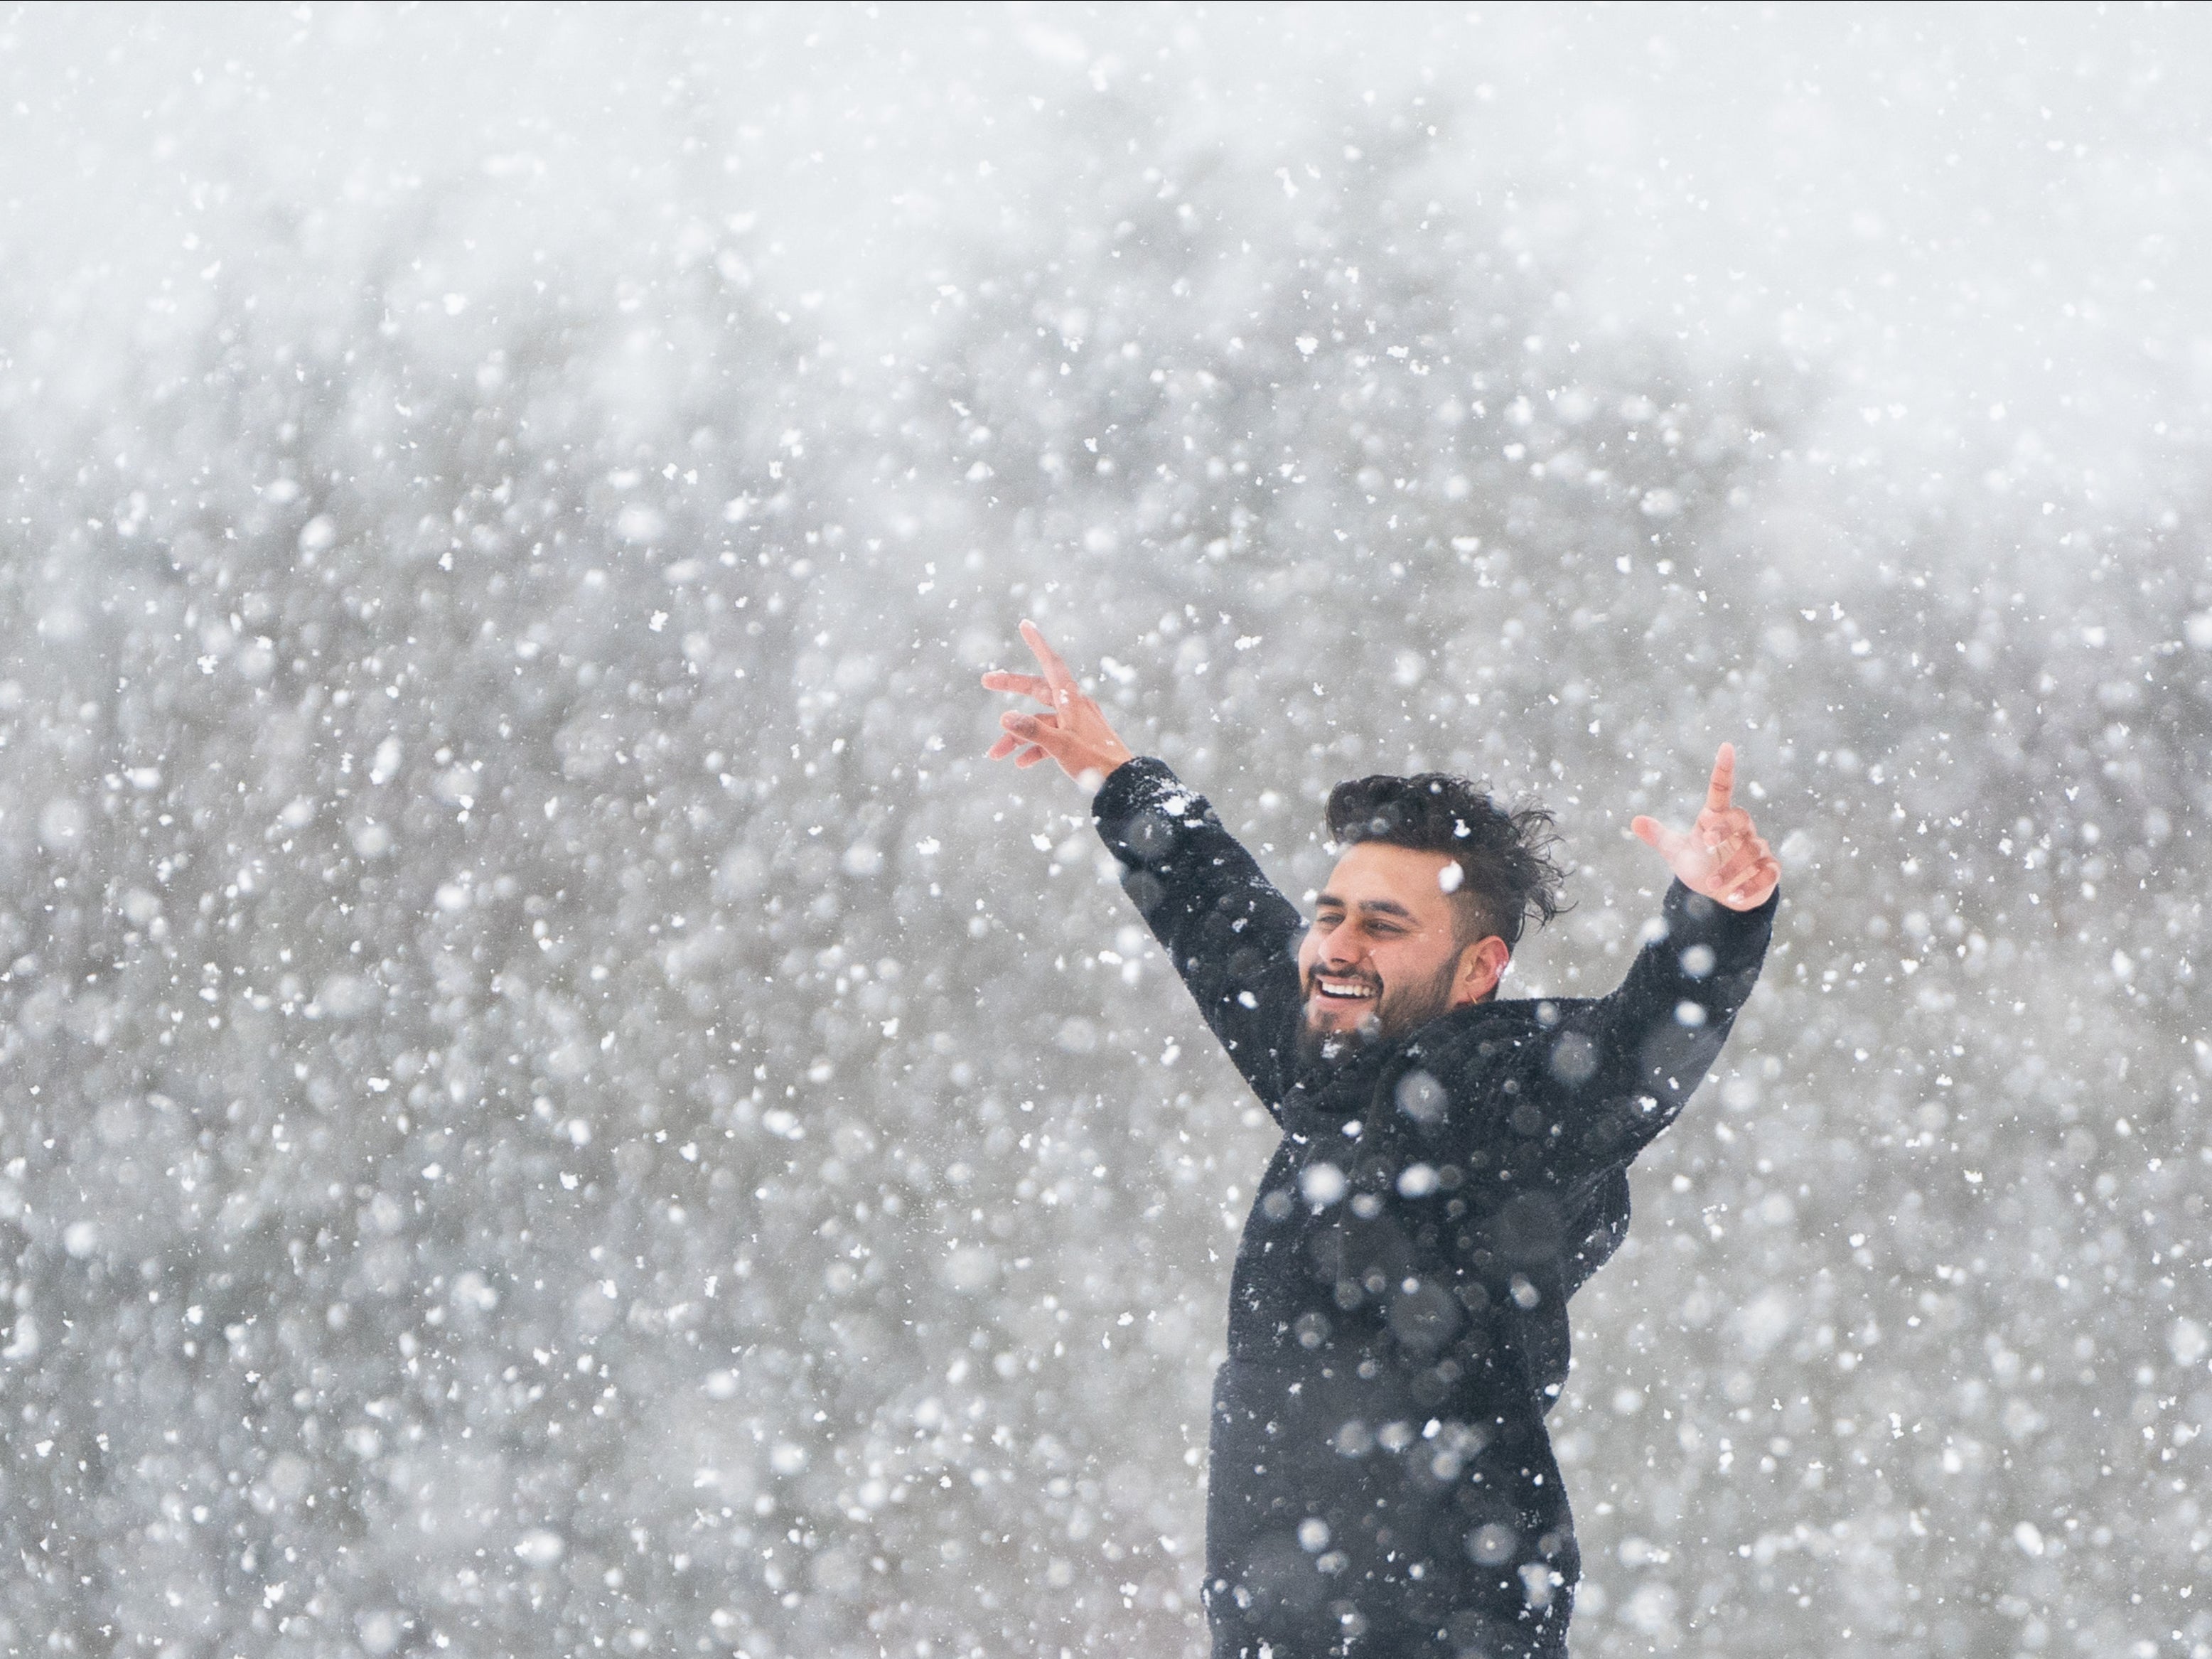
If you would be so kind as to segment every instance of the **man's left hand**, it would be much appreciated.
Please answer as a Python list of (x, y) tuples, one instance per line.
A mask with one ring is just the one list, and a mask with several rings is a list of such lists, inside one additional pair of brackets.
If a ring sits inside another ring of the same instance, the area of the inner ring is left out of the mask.
[(1685, 886), (1734, 910), (1747, 911), (1764, 904), (1779, 883), (1779, 864), (1767, 843), (1758, 835), (1747, 811), (1731, 804), (1735, 761), (1732, 744), (1723, 744), (1718, 751), (1704, 807), (1687, 835), (1675, 830), (1646, 816), (1636, 817), (1630, 826), (1633, 833), (1657, 851)]

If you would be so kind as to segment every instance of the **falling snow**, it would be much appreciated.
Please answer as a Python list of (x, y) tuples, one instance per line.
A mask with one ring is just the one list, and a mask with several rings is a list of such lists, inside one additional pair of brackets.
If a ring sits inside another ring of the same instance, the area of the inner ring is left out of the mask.
[(1786, 872), (1772, 953), (1717, 1073), (1636, 1169), (1634, 1231), (1574, 1304), (1577, 1365), (1551, 1423), (1583, 1535), (1578, 1655), (2212, 1655), (2203, 1596), (2212, 1040), (2199, 1000), (2212, 700), (2206, 14), (1057, 10), (403, 13), (302, 7), (233, 12), (27, 12), (1, 21), (0, 1079), (0, 1652), (94, 1654), (1200, 1655), (1205, 1426), (1231, 1258), (1273, 1131), (1182, 996), (1065, 779), (985, 766), (997, 712), (976, 672), (1020, 662), (1019, 617), (1050, 629), (1134, 747), (1170, 761), (1297, 897), (1326, 871), (1319, 803), (1345, 775), (1451, 769), (1551, 805), (1569, 840), (1576, 908), (1520, 949), (1506, 993), (1602, 994), (1634, 955), (1661, 874), (1628, 819), (1686, 817), (1722, 739)]

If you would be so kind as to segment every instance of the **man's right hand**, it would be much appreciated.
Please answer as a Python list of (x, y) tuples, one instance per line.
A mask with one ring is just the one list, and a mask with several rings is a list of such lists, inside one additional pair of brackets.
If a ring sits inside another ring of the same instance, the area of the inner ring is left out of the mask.
[(990, 759), (1013, 757), (1017, 767), (1025, 769), (1048, 757), (1088, 790), (1096, 791), (1112, 771), (1133, 757), (1109, 725), (1097, 702), (1080, 690), (1072, 673), (1033, 623), (1024, 620), (1020, 629), (1043, 672), (1040, 676), (994, 670), (982, 676), (981, 684), (989, 690), (1032, 696), (1051, 711), (1042, 714), (1008, 711), (1000, 719), (1003, 734), (988, 752)]

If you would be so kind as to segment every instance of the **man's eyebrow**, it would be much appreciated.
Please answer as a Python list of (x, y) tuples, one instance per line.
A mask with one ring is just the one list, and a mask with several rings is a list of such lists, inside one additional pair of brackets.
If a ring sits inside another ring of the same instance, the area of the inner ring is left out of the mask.
[(1379, 912), (1411, 921), (1414, 919), (1413, 913), (1408, 908), (1395, 902), (1384, 899), (1363, 900), (1359, 907), (1363, 911)]
[[(1409, 908), (1394, 901), (1384, 899), (1367, 899), (1360, 902), (1357, 908), (1363, 912), (1377, 912), (1411, 921), (1416, 920)], [(1342, 909), (1350, 908), (1343, 898), (1333, 893), (1324, 891), (1316, 897), (1316, 908), (1334, 908)]]

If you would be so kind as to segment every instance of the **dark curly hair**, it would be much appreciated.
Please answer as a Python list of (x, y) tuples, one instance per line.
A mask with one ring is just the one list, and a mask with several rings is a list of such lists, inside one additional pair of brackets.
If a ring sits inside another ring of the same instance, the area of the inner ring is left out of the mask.
[(1512, 948), (1531, 917), (1542, 926), (1565, 908), (1560, 892), (1565, 872), (1555, 854), (1559, 843), (1552, 813), (1537, 806), (1505, 809), (1469, 779), (1430, 772), (1411, 776), (1379, 775), (1339, 783), (1328, 798), (1325, 817), (1333, 840), (1343, 845), (1371, 841), (1451, 856), (1462, 873), (1458, 896), (1473, 902), (1456, 906), (1465, 941), (1495, 934)]

